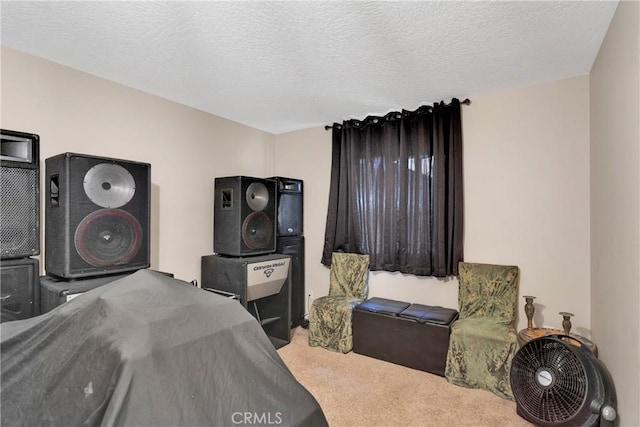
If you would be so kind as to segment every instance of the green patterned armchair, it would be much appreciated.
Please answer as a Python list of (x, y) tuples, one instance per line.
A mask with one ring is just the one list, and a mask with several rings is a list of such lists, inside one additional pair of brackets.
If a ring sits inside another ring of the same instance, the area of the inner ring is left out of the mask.
[(468, 263), (462, 262), (459, 266), (459, 319), (452, 325), (445, 374), (448, 381), (454, 384), (470, 388), (486, 389), (503, 398), (513, 400), (509, 376), (512, 359), (519, 347), (515, 327), (517, 305), (519, 270), (517, 266), (506, 266)]
[(350, 352), (353, 346), (352, 333), (352, 311), (353, 307), (365, 300), (368, 293), (369, 256), (349, 253), (333, 253), (330, 271), (330, 286), (328, 296), (317, 298), (312, 304), (309, 311), (309, 345), (322, 347), (331, 350), (344, 353)]

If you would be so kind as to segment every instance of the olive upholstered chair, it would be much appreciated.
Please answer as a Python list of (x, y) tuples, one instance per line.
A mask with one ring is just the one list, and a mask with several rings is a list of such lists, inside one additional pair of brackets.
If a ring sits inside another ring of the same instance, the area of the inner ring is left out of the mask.
[(347, 353), (353, 348), (352, 327), (352, 309), (367, 298), (368, 289), (369, 256), (350, 253), (332, 253), (332, 261), (330, 269), (330, 284), (328, 296), (318, 298), (314, 300), (309, 310), (309, 346), (320, 346), (337, 352)]
[(466, 387), (486, 389), (503, 398), (513, 400), (509, 376), (512, 359), (519, 347), (515, 327), (517, 305), (519, 270), (517, 266), (507, 266), (461, 262), (459, 266), (459, 319), (452, 325), (445, 372), (445, 376), (450, 383)]

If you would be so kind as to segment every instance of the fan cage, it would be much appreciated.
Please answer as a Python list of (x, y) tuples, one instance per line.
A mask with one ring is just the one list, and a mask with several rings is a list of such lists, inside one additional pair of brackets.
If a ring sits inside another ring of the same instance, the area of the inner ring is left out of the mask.
[[(587, 399), (590, 393), (590, 379), (587, 374), (584, 361), (580, 358), (577, 349), (573, 349), (571, 345), (557, 338), (550, 339), (547, 337), (534, 340), (524, 345), (516, 354), (512, 362), (511, 377), (512, 389), (519, 410), (523, 413), (523, 417), (535, 423), (552, 425), (566, 423), (574, 418), (582, 416), (586, 408), (588, 413)], [(549, 377), (550, 383), (541, 380), (540, 376)], [(580, 424), (580, 420), (575, 419), (574, 422)]]

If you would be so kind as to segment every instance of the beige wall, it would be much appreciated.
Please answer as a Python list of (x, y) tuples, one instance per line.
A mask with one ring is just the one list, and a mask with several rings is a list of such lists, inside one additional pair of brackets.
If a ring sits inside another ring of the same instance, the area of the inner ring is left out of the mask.
[[(589, 249), (589, 143), (588, 76), (584, 76), (555, 82), (496, 93), (472, 96), (472, 105), (463, 106), (465, 213), (465, 257), (467, 261), (518, 265), (521, 270), (520, 295), (530, 294), (537, 297), (535, 325), (561, 327), (560, 311), (573, 311), (574, 331), (590, 336)], [(317, 297), (328, 293), (328, 269), (320, 264), (326, 216), (331, 158), (331, 132), (317, 128), (276, 136), (275, 170), (302, 178), (305, 182), (306, 287)], [(405, 300), (410, 302), (457, 307), (458, 284), (456, 279), (442, 280), (375, 271), (370, 277), (370, 295)], [(527, 326), (523, 311), (519, 309), (520, 327)]]
[(590, 74), (591, 136), (591, 310), (593, 337), (600, 346), (600, 359), (604, 361), (613, 377), (617, 392), (621, 426), (640, 426), (640, 318), (637, 311), (640, 306), (640, 67), (640, 2), (623, 1), (619, 5)]
[(75, 152), (151, 163), (152, 187), (152, 268), (172, 273), (178, 278), (189, 280), (200, 278), (200, 256), (213, 253), (213, 185), (215, 177), (228, 175), (269, 176), (273, 174), (273, 135), (263, 132), (62, 66), (2, 47), (1, 124), (3, 128), (40, 134), (41, 183), (44, 183), (44, 159), (60, 153)]

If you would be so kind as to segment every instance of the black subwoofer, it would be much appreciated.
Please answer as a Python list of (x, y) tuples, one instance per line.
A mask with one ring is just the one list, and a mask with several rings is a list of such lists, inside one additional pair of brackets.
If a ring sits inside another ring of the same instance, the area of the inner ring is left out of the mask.
[(241, 256), (275, 253), (276, 243), (275, 239), (276, 233), (275, 217), (277, 204), (276, 195), (276, 182), (271, 179), (264, 179), (243, 176), (215, 178), (214, 211), (214, 252), (224, 255)]
[(2, 259), (20, 258), (38, 255), (40, 251), (39, 220), (40, 210), (39, 175), (39, 135), (2, 129), (0, 134), (0, 255)]
[(4, 260), (0, 263), (0, 284), (1, 302), (0, 321), (9, 321), (29, 318), (40, 314), (39, 289), (39, 261), (34, 258), (24, 258), (20, 259)]
[(291, 326), (296, 327), (304, 324), (306, 308), (305, 303), (305, 245), (303, 236), (285, 236), (277, 238), (277, 248), (276, 253), (291, 256), (291, 272), (290, 276), (291, 296)]
[(74, 278), (130, 271), (150, 267), (150, 167), (147, 163), (70, 153), (64, 153), (46, 160), (45, 243), (45, 270), (49, 274), (65, 278)]
[(260, 256), (240, 257), (232, 257), (217, 255), (210, 255), (201, 257), (201, 270), (202, 288), (224, 292), (230, 295), (235, 295), (239, 301), (258, 321), (277, 349), (290, 342), (291, 334), (290, 283), (289, 279), (291, 266), (290, 256), (277, 254), (269, 254)]

